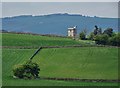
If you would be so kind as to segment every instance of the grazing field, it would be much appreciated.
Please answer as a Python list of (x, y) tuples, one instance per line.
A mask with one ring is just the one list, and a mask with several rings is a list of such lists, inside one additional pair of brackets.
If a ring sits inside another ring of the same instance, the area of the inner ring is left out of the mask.
[(4, 33), (2, 35), (2, 45), (5, 46), (34, 46), (32, 47), (37, 46), (64, 46), (68, 45), (66, 46), (71, 45), (91, 45), (89, 44), (94, 45), (95, 43), (91, 41), (89, 41), (86, 42), (74, 40), (69, 38), (55, 37), (41, 36), (35, 35), (21, 34)]
[[(40, 77), (56, 77), (61, 78), (59, 77), (66, 78), (72, 78), (91, 79), (117, 79), (118, 77), (118, 48), (102, 47), (83, 47), (79, 48), (64, 48), (56, 49), (58, 48), (50, 49), (42, 49), (33, 59), (33, 61), (38, 63), (41, 69), (40, 73)], [(33, 49), (3, 49), (3, 56), (2, 60), (3, 64), (3, 84), (4, 86), (8, 85), (12, 85), (33, 86), (51, 86), (49, 85), (56, 86), (54, 85), (61, 86), (76, 86), (74, 85), (83, 86), (95, 86), (93, 85), (102, 86), (114, 86), (118, 84), (116, 83), (97, 83), (75, 82), (57, 81), (43, 80), (37, 79), (39, 80), (25, 80), (13, 79), (12, 76), (12, 67), (16, 64), (21, 64), (23, 63), (30, 58), (30, 56), (37, 50)]]
[(59, 49), (45, 49), (41, 51), (39, 55), (38, 55), (32, 60), (36, 62), (37, 61), (41, 68), (41, 76), (58, 77), (78, 78), (89, 79), (116, 79), (118, 78), (117, 73), (118, 73), (117, 70), (118, 64), (117, 66), (118, 60), (118, 58), (117, 53), (118, 55), (117, 49), (112, 48), (108, 48), (88, 47), (81, 47), (83, 48), (79, 48)]

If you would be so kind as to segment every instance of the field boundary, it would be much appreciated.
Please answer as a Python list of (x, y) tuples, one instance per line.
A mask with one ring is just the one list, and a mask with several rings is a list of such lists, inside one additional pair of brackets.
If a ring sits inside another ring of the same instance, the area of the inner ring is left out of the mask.
[(49, 80), (56, 80), (69, 81), (74, 81), (87, 82), (110, 82), (114, 83), (112, 82), (116, 83), (120, 82), (120, 80), (114, 80), (110, 79), (112, 80), (106, 79), (87, 79), (73, 78), (63, 78), (49, 77), (40, 77), (40, 79)]
[(37, 48), (42, 47), (42, 49), (45, 48), (73, 48), (77, 47), (75, 48), (84, 47), (103, 47), (116, 48), (120, 48), (120, 47), (114, 46), (105, 46), (101, 45), (103, 46), (99, 45), (95, 45), (97, 46), (91, 45), (92, 46), (85, 45), (87, 46), (79, 45), (73, 45), (71, 46), (0, 46), (0, 48), (14, 49), (39, 49)]

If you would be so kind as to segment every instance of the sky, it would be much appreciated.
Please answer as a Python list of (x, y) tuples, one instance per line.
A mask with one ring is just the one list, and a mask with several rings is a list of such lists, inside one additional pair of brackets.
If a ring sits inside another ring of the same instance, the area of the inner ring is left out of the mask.
[(79, 14), (89, 16), (107, 17), (110, 18), (117, 18), (118, 16), (118, 2), (2, 2), (2, 17), (8, 17), (22, 15), (44, 15), (58, 13), (64, 13), (75, 14)]

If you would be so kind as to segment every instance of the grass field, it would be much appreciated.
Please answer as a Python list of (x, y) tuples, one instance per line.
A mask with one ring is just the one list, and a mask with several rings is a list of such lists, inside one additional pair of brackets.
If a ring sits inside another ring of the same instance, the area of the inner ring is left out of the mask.
[(2, 35), (2, 45), (5, 46), (64, 46), (68, 45), (66, 46), (71, 45), (91, 45), (89, 44), (94, 45), (95, 43), (91, 41), (83, 42), (85, 41), (79, 41), (68, 38), (55, 37), (41, 36), (35, 35), (21, 34), (4, 33)]
[[(102, 47), (81, 47), (79, 48), (59, 48), (47, 49), (43, 49), (33, 58), (33, 62), (37, 62), (39, 65), (41, 69), (40, 73), (40, 77), (48, 77), (67, 78), (72, 78), (91, 79), (117, 79), (118, 77), (118, 48)], [(34, 80), (30, 80), (14, 79), (12, 76), (12, 70), (13, 66), (17, 64), (21, 64), (28, 60), (31, 56), (36, 50), (37, 49), (9, 49), (3, 48), (2, 53), (2, 75), (3, 81), (2, 79), (3, 86), (116, 86), (119, 84), (115, 83), (96, 83), (88, 82), (68, 81), (64, 81), (48, 80), (38, 79)], [(40, 36), (21, 34), (3, 33), (2, 36), (2, 46), (59, 46), (78, 45), (95, 45), (95, 43), (90, 41), (84, 41), (80, 40), (80, 41), (67, 38), (54, 37)]]
[[(74, 78), (93, 79), (117, 79), (118, 77), (118, 50), (117, 48), (93, 47), (83, 47), (79, 48), (68, 48), (56, 49), (58, 48), (50, 49), (44, 49), (40, 51), (38, 55), (35, 56), (35, 58), (33, 58), (33, 61), (38, 63), (41, 69), (40, 74), (41, 77), (60, 77), (64, 78), (65, 77)], [(118, 84), (116, 83), (95, 83), (77, 82), (56, 81), (44, 80), (22, 80), (14, 79), (10, 76), (12, 76), (12, 68), (15, 64), (19, 64), (24, 63), (24, 61), (28, 60), (30, 56), (34, 53), (35, 49), (3, 49), (3, 65), (3, 84), (4, 86), (8, 85), (25, 86), (29, 85), (34, 86), (51, 86), (49, 85), (56, 86), (54, 85), (61, 86), (76, 86), (74, 85), (83, 86), (95, 86), (93, 85), (102, 86), (114, 86)]]

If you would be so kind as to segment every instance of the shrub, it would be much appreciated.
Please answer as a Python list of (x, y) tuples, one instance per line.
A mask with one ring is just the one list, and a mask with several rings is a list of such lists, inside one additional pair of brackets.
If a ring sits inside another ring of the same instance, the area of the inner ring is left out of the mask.
[(107, 45), (108, 44), (108, 40), (109, 36), (106, 34), (99, 34), (101, 35), (97, 35), (95, 38), (96, 45), (97, 44)]
[(94, 40), (94, 38), (95, 36), (93, 32), (91, 32), (88, 38), (90, 40)]
[(109, 45), (118, 46), (120, 46), (120, 33), (117, 34), (109, 38)]
[(29, 61), (24, 64), (20, 65), (15, 65), (13, 69), (13, 73), (14, 77), (24, 79), (31, 79), (38, 78), (38, 76), (40, 69), (37, 63), (33, 63), (32, 61)]
[(79, 38), (82, 40), (86, 40), (86, 36), (85, 32), (81, 32), (79, 35)]
[(106, 28), (108, 29), (104, 30), (103, 34), (106, 34), (110, 36), (111, 37), (113, 33), (113, 29), (111, 28)]

